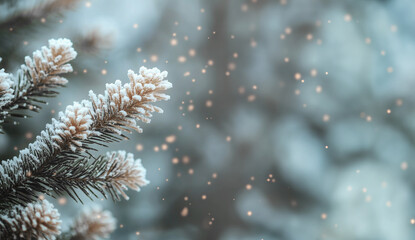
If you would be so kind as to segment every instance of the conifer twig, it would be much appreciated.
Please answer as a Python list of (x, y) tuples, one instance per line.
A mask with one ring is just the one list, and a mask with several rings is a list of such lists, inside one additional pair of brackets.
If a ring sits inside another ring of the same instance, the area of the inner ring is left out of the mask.
[(16, 77), (10, 74), (6, 74), (4, 70), (0, 71), (0, 90), (4, 88), (8, 90), (4, 94), (0, 93), (0, 124), (4, 122), (6, 118), (11, 116), (20, 117), (25, 117), (28, 115), (17, 112), (19, 110), (26, 110), (37, 111), (41, 108), (37, 103), (47, 103), (38, 98), (41, 97), (54, 97), (57, 93), (53, 88), (64, 86), (68, 81), (59, 75), (73, 71), (72, 67), (68, 62), (74, 59), (77, 54), (73, 48), (71, 40), (65, 39), (51, 39), (49, 42), (49, 47), (43, 47), (39, 50), (35, 51), (32, 58), (25, 56), (25, 63), (17, 72)]
[(100, 192), (106, 198), (106, 191), (115, 200), (120, 200), (119, 195), (121, 195), (128, 201), (128, 196), (123, 192), (129, 188), (136, 191), (140, 191), (140, 188), (150, 183), (146, 178), (146, 169), (142, 166), (140, 158), (135, 160), (133, 154), (122, 151), (114, 151), (96, 159), (80, 158), (73, 160), (56, 163), (44, 167), (32, 174), (31, 178), (36, 180), (37, 184), (53, 189), (59, 195), (66, 193), (73, 198), (81, 202), (81, 198), (77, 194), (76, 190), (80, 190), (92, 199), (91, 196), (98, 197), (94, 191)]
[[(75, 160), (89, 155), (95, 144), (104, 145), (110, 142), (118, 141), (125, 137), (122, 132), (131, 132), (130, 128), (141, 133), (142, 129), (137, 124), (137, 120), (149, 122), (153, 112), (162, 112), (161, 108), (152, 105), (153, 102), (170, 99), (164, 92), (173, 86), (165, 79), (167, 72), (160, 72), (157, 68), (149, 69), (142, 67), (139, 75), (129, 70), (128, 75), (130, 82), (123, 85), (118, 79), (115, 83), (106, 85), (105, 95), (97, 95), (90, 91), (90, 101), (85, 100), (80, 103), (75, 103), (67, 107), (65, 112), (60, 112), (58, 120), (52, 119), (52, 123), (48, 124), (46, 128), (36, 140), (25, 149), (20, 151), (19, 156), (2, 162), (0, 166), (0, 209), (7, 209), (13, 204), (25, 204), (33, 200), (38, 192), (44, 192), (49, 193), (51, 189), (59, 189), (59, 185), (44, 185), (40, 183), (39, 178), (46, 178), (46, 175), (38, 175), (57, 164), (70, 163)], [(122, 186), (139, 189), (127, 178), (121, 178), (116, 181), (122, 185), (113, 184), (116, 190), (124, 196)]]

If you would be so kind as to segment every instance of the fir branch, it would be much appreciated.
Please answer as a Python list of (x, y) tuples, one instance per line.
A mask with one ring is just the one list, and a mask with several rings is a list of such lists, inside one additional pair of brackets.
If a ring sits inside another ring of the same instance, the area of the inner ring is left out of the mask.
[(140, 158), (135, 160), (133, 154), (122, 151), (116, 152), (108, 152), (106, 156), (102, 156), (97, 158), (79, 158), (69, 161), (64, 157), (60, 157), (52, 164), (43, 166), (30, 176), (36, 184), (44, 188), (42, 192), (50, 193), (53, 191), (59, 195), (66, 193), (75, 200), (83, 202), (75, 190), (80, 190), (92, 200), (92, 196), (97, 198), (96, 192), (100, 193), (107, 199), (107, 193), (115, 200), (120, 200), (119, 193), (128, 201), (128, 196), (123, 192), (129, 188), (136, 191), (140, 191), (140, 187), (146, 186), (149, 182), (146, 178), (146, 169), (142, 166)]
[[(9, 90), (8, 94), (0, 95), (0, 124), (4, 122), (7, 117), (14, 116), (27, 116), (24, 114), (15, 113), (19, 110), (26, 110), (37, 111), (41, 108), (37, 103), (46, 103), (38, 98), (41, 97), (53, 97), (58, 93), (52, 89), (63, 86), (67, 83), (67, 80), (59, 75), (65, 73), (72, 72), (72, 67), (68, 62), (76, 57), (77, 54), (73, 48), (71, 40), (65, 39), (51, 39), (49, 42), (49, 47), (43, 47), (33, 53), (33, 59), (27, 56), (24, 63), (18, 71), (12, 82), (8, 83)], [(0, 85), (6, 84), (7, 80), (2, 80), (0, 75)], [(7, 79), (5, 76), (3, 79)], [(3, 75), (5, 74), (3, 70)]]
[(132, 153), (128, 153), (127, 155), (125, 151), (121, 151), (115, 152), (108, 152), (106, 158), (108, 159), (106, 171), (105, 176), (105, 180), (107, 183), (107, 188), (109, 187), (113, 188), (127, 200), (130, 198), (125, 194), (124, 190), (126, 190), (129, 188), (136, 191), (140, 191), (140, 188), (147, 185), (149, 182), (146, 178), (146, 170), (141, 163), (141, 159), (134, 160), (134, 157)]
[[(167, 72), (161, 72), (157, 69), (148, 69), (141, 67), (139, 76), (130, 70), (127, 74), (131, 82), (124, 85), (118, 80), (113, 84), (106, 84), (105, 95), (97, 95), (90, 91), (91, 102), (86, 100), (67, 107), (65, 113), (59, 113), (59, 120), (52, 119), (52, 124), (48, 124), (46, 129), (41, 134), (34, 143), (30, 144), (27, 149), (21, 150), (19, 156), (2, 162), (0, 166), (0, 193), (2, 197), (0, 201), (0, 209), (9, 207), (11, 203), (25, 204), (38, 192), (44, 192), (47, 188), (35, 183), (40, 179), (34, 177), (39, 169), (47, 169), (57, 162), (66, 162), (70, 165), (72, 160), (90, 155), (89, 151), (94, 150), (93, 145), (97, 144), (104, 145), (109, 142), (118, 141), (126, 137), (122, 134), (131, 129), (141, 132), (141, 128), (137, 124), (136, 119), (145, 122), (150, 122), (151, 112), (162, 112), (162, 109), (151, 104), (157, 101), (170, 99), (168, 95), (163, 92), (172, 87), (171, 83), (163, 79), (167, 76)], [(118, 187), (114, 185), (116, 190), (124, 196), (122, 189), (124, 185), (134, 188), (138, 188), (127, 178), (120, 178), (121, 183)], [(56, 185), (52, 185), (53, 191), (60, 188)], [(78, 200), (79, 197), (72, 197)], [(47, 177), (42, 175), (41, 178)], [(32, 188), (25, 187), (32, 186)]]
[(59, 219), (60, 215), (53, 205), (46, 200), (39, 203), (30, 203), (24, 208), (20, 206), (13, 209), (4, 215), (0, 215), (0, 237), (7, 239), (55, 239), (55, 236), (60, 235), (60, 226), (61, 222)]

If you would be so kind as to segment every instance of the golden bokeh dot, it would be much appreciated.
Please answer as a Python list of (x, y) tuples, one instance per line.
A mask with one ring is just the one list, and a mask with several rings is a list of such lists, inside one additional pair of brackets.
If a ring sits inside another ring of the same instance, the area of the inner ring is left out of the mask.
[(190, 157), (188, 156), (183, 156), (182, 158), (182, 162), (183, 164), (187, 164), (190, 163)]
[(187, 61), (185, 60), (187, 60), (185, 56), (179, 56), (178, 58), (178, 62), (183, 63)]
[(352, 20), (352, 16), (350, 14), (346, 14), (344, 17), (344, 21), (349, 22)]
[(171, 136), (167, 136), (165, 139), (166, 142), (168, 143), (172, 143), (176, 141), (176, 136), (174, 135), (169, 135)]
[(312, 77), (316, 77), (318, 72), (317, 71), (316, 69), (312, 69), (310, 70), (310, 74)]
[(161, 147), (162, 150), (165, 151), (168, 149), (168, 145), (166, 144), (162, 144)]
[(142, 151), (143, 149), (143, 145), (141, 144), (137, 144), (136, 147), (137, 152), (138, 151)]
[(150, 60), (153, 62), (157, 62), (158, 60), (158, 56), (156, 55), (151, 55)]
[(194, 49), (190, 49), (188, 52), (189, 56), (194, 57), (196, 54), (196, 50)]
[(322, 91), (322, 86), (318, 85), (315, 90), (317, 94), (318, 93), (321, 93)]
[(186, 217), (187, 216), (189, 212), (188, 207), (184, 207), (181, 211), (180, 215), (183, 217)]
[(26, 139), (31, 139), (33, 137), (33, 133), (31, 132), (27, 132), (25, 135)]
[(205, 104), (207, 108), (208, 106), (208, 108), (212, 107), (213, 104), (211, 100), (207, 100)]
[(58, 199), (58, 203), (61, 205), (65, 205), (67, 203), (67, 199), (65, 197), (61, 197)]
[(402, 170), (407, 170), (408, 166), (408, 163), (406, 162), (402, 162), (400, 166)]

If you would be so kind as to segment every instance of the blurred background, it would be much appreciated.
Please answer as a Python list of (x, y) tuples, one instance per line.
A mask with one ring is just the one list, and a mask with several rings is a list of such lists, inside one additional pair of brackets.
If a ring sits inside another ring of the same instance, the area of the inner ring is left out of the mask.
[[(30, 119), (20, 119), (5, 126), (6, 134), (0, 135), (0, 148), (2, 159), (14, 156), (37, 136), (47, 123), (73, 101), (87, 98), (89, 89), (99, 93), (104, 91), (106, 83), (120, 79), (126, 83), (128, 69), (138, 70), (140, 66), (156, 67), (169, 72), (168, 78), (173, 84), (170, 101), (159, 104), (166, 112), (161, 115), (155, 115), (151, 124), (142, 125), (144, 133), (131, 135), (131, 140), (112, 145), (110, 150), (123, 149), (142, 159), (151, 183), (139, 193), (129, 192), (130, 200), (115, 203), (110, 200), (85, 201), (85, 205), (100, 203), (117, 218), (117, 228), (110, 239), (142, 239), (299, 240), (315, 239), (398, 240), (415, 239), (415, 174), (415, 93), (415, 2), (411, 0), (161, 0), (146, 1), (76, 0), (20, 1), (0, 0), (0, 67), (14, 73), (25, 57), (47, 43), (47, 39), (65, 37), (71, 39), (79, 55), (72, 63), (75, 72), (65, 76), (70, 80), (66, 88), (60, 90), (61, 94)], [(63, 197), (54, 200), (66, 226), (79, 211), (81, 206), (69, 198)]]

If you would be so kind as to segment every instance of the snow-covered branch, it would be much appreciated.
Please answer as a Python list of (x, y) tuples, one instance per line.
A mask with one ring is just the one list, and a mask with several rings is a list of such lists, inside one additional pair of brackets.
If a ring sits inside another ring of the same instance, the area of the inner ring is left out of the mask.
[(0, 124), (4, 122), (7, 117), (14, 116), (22, 117), (27, 115), (16, 113), (17, 110), (25, 110), (38, 111), (41, 107), (36, 103), (45, 103), (37, 98), (42, 97), (50, 97), (54, 96), (58, 93), (52, 89), (66, 84), (67, 80), (59, 75), (73, 71), (72, 67), (68, 62), (74, 59), (77, 54), (73, 48), (71, 40), (65, 39), (51, 39), (49, 42), (49, 47), (43, 47), (39, 50), (35, 51), (32, 58), (25, 56), (25, 65), (22, 65), (15, 76), (5, 73), (4, 70), (0, 70)]
[[(149, 69), (142, 67), (139, 75), (129, 70), (128, 75), (130, 82), (123, 85), (119, 80), (111, 84), (107, 84), (105, 93), (97, 95), (90, 91), (90, 101), (87, 100), (68, 106), (65, 111), (60, 113), (58, 120), (52, 119), (52, 123), (47, 125), (46, 129), (37, 137), (36, 141), (20, 152), (19, 156), (2, 162), (0, 166), (0, 193), (2, 197), (0, 201), (0, 209), (8, 208), (11, 203), (19, 203), (23, 204), (32, 201), (36, 192), (47, 192), (52, 189), (59, 189), (59, 186), (39, 184), (39, 178), (45, 178), (44, 173), (55, 164), (62, 166), (85, 156), (84, 152), (89, 152), (94, 144), (103, 144), (120, 140), (125, 137), (122, 133), (131, 129), (141, 132), (141, 128), (137, 124), (137, 120), (149, 122), (153, 112), (162, 112), (161, 108), (152, 105), (153, 102), (170, 99), (164, 92), (173, 86), (166, 80), (167, 72), (160, 72), (157, 68)], [(144, 176), (145, 172), (141, 167), (140, 163), (131, 161), (131, 156), (118, 153), (108, 158), (112, 160), (112, 169), (125, 175), (120, 175), (118, 179), (114, 178), (113, 184), (119, 193), (126, 197), (122, 190), (126, 186), (136, 190), (147, 181), (143, 178), (134, 178), (134, 176)]]
[(107, 167), (105, 173), (105, 181), (112, 185), (127, 201), (130, 198), (123, 192), (129, 188), (136, 191), (140, 191), (140, 187), (146, 186), (149, 182), (146, 178), (146, 169), (142, 165), (140, 159), (134, 159), (134, 155), (131, 153), (126, 154), (126, 151), (120, 151), (116, 152), (111, 152), (107, 153), (107, 160), (108, 158)]

